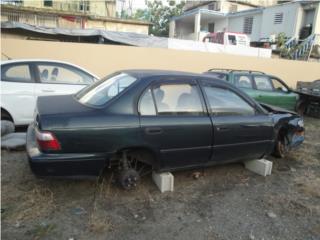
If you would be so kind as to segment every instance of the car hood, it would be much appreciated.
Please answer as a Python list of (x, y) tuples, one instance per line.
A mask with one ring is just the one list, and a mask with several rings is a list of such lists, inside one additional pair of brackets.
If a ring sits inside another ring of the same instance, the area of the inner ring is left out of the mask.
[(42, 129), (47, 129), (56, 127), (67, 126), (69, 121), (73, 118), (77, 116), (85, 114), (90, 114), (87, 112), (93, 111), (93, 109), (80, 103), (75, 99), (73, 95), (57, 95), (55, 96), (44, 96), (38, 97), (37, 104), (36, 115), (36, 121)]

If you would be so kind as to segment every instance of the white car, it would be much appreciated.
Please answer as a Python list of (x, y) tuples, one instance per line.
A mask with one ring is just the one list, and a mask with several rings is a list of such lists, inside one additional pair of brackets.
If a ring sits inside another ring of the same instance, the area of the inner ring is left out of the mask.
[(71, 94), (75, 93), (87, 85), (96, 81), (100, 78), (80, 67), (69, 63), (58, 61), (33, 59), (31, 60), (28, 59), (24, 60), (10, 60), (1, 62), (1, 120), (8, 120), (14, 122), (15, 125), (26, 125), (32, 122), (37, 99), (38, 96), (59, 95)]

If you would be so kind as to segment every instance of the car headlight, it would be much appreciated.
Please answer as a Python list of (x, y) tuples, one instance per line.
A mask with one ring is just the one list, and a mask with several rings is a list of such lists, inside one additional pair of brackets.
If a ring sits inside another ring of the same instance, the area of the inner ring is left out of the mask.
[(304, 123), (303, 119), (300, 119), (300, 121), (299, 119), (297, 123), (299, 127), (304, 127)]

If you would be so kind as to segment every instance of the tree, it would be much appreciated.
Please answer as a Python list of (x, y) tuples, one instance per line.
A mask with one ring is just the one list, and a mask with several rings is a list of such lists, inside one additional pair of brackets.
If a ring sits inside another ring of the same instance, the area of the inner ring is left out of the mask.
[(168, 37), (169, 33), (169, 27), (170, 19), (175, 16), (181, 15), (183, 11), (182, 10), (186, 2), (181, 1), (178, 5), (175, 1), (168, 1), (168, 5), (164, 5), (161, 1), (147, 1), (147, 9), (138, 9), (132, 17), (134, 19), (150, 21), (152, 25), (149, 32), (156, 36)]

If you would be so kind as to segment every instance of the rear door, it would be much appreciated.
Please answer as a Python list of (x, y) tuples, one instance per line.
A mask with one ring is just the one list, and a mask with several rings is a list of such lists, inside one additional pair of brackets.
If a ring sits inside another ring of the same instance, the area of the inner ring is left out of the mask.
[(258, 94), (256, 90), (254, 88), (255, 85), (251, 74), (242, 73), (238, 73), (233, 75), (233, 79), (232, 81), (235, 86), (239, 88), (253, 98), (256, 99), (258, 98)]
[(273, 86), (270, 79), (267, 75), (253, 75), (254, 85), (255, 83), (256, 92), (257, 96), (254, 98), (258, 101), (264, 103), (278, 106), (278, 100), (273, 88)]
[(94, 82), (94, 78), (81, 70), (69, 65), (60, 63), (44, 62), (35, 62), (34, 65), (37, 77), (38, 84), (36, 86), (35, 93), (37, 96), (58, 95), (74, 94), (83, 88), (87, 85)]
[(13, 118), (16, 125), (22, 125), (29, 124), (33, 118), (33, 114), (36, 102), (35, 91), (35, 76), (32, 68), (28, 63), (14, 63), (2, 65), (1, 70), (1, 106), (8, 111)]
[(139, 102), (139, 111), (142, 137), (146, 145), (156, 149), (159, 153), (161, 161), (160, 166), (161, 169), (170, 169), (185, 168), (195, 166), (200, 166), (206, 163), (210, 157), (212, 141), (212, 126), (210, 118), (207, 113), (201, 93), (200, 89), (195, 80), (190, 77), (175, 77), (170, 79), (161, 79), (149, 87), (142, 95)]
[(224, 86), (214, 84), (209, 81), (202, 81), (202, 87), (210, 113), (210, 115), (213, 125), (213, 153), (211, 158), (209, 164), (220, 162), (228, 162), (259, 158), (265, 153), (272, 144), (273, 128), (272, 119), (266, 114), (254, 106), (254, 103), (250, 101), (243, 95), (235, 89)]

